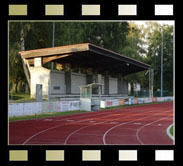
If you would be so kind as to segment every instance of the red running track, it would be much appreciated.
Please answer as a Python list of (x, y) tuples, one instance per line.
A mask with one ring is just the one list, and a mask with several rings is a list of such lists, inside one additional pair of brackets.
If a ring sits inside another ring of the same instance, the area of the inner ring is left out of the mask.
[(88, 145), (113, 145), (111, 144), (120, 145), (143, 145), (141, 144), (150, 145), (174, 145), (173, 140), (170, 139), (166, 132), (168, 126), (173, 123), (173, 102), (169, 102), (165, 103), (151, 104), (148, 105), (132, 107), (120, 108), (113, 110), (107, 110), (83, 113), (71, 115), (60, 116), (31, 120), (12, 122), (9, 123), (9, 144), (29, 144), (33, 145), (38, 144), (44, 145), (53, 144), (60, 144), (64, 145), (68, 144), (81, 145), (81, 144)]

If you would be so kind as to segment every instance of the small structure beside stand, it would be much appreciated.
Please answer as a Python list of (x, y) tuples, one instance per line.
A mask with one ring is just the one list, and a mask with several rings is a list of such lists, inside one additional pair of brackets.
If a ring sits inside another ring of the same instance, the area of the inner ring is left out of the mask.
[(100, 110), (100, 103), (101, 99), (102, 89), (103, 84), (97, 83), (91, 83), (91, 84), (80, 86), (80, 101), (81, 105), (80, 106), (80, 110), (92, 111), (93, 110)]

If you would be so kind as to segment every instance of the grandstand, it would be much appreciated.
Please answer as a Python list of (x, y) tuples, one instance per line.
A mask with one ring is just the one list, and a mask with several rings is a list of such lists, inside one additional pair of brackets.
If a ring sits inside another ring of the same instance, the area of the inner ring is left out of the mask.
[[(104, 48), (100, 47), (90, 43), (83, 43), (79, 44), (63, 46), (48, 48), (31, 50), (27, 51), (21, 51), (19, 52), (23, 61), (24, 70), (28, 82), (30, 86), (30, 90), (31, 98), (36, 98), (36, 84), (42, 85), (42, 92), (43, 98), (47, 98), (69, 100), (74, 100), (79, 99), (80, 95), (80, 88), (78, 87), (85, 85), (93, 83), (99, 83), (103, 84), (101, 95), (101, 99), (108, 99), (115, 98), (128, 97), (128, 85), (124, 78), (127, 75), (141, 71), (150, 69), (150, 65), (141, 62), (131, 58), (125, 56)], [(49, 69), (45, 67), (48, 62), (55, 62), (55, 69)]]

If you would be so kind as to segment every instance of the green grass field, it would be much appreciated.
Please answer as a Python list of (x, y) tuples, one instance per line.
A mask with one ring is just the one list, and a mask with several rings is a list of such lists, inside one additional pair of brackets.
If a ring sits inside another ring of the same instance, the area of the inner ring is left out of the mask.
[[(28, 102), (35, 101), (35, 99), (30, 98), (30, 94), (20, 93), (12, 93), (14, 94), (9, 93), (9, 98), (10, 102)], [(49, 99), (44, 99), (43, 97), (43, 101), (47, 101)]]
[(30, 98), (30, 94), (20, 93), (12, 93), (14, 94), (9, 93), (9, 100), (11, 101), (20, 102), (29, 101), (33, 101), (35, 100)]

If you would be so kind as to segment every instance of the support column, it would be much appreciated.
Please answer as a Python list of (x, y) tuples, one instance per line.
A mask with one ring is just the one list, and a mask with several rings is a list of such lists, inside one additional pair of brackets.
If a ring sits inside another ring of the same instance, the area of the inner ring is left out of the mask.
[(66, 90), (66, 94), (71, 94), (71, 86), (72, 78), (71, 65), (70, 64), (66, 64), (65, 67), (65, 80)]
[(123, 90), (123, 81), (122, 74), (119, 74), (118, 77), (118, 94), (122, 94)]
[(88, 68), (87, 72), (86, 83), (89, 84), (93, 83), (93, 75), (92, 68)]
[(38, 58), (34, 58), (34, 67), (42, 67), (42, 58), (40, 57)]
[(104, 93), (105, 95), (109, 95), (109, 73), (107, 70), (104, 74), (104, 86), (105, 84), (104, 89)]
[(86, 79), (86, 83), (89, 84), (93, 83), (93, 75), (91, 75), (87, 74)]
[(122, 80), (122, 94), (128, 95), (128, 82), (123, 79)]
[(102, 82), (102, 74), (97, 74), (97, 82), (101, 84)]

